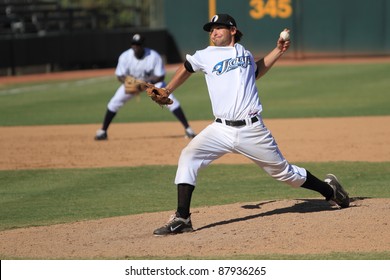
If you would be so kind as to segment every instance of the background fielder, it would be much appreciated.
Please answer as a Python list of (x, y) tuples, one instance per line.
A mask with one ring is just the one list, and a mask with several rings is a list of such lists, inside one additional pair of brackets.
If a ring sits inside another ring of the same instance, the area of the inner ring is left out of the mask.
[[(122, 53), (119, 58), (115, 73), (118, 79), (121, 83), (115, 94), (108, 103), (106, 113), (101, 128), (96, 133), (95, 140), (108, 140), (108, 135), (107, 131), (112, 121), (121, 107), (127, 102), (136, 96), (137, 94), (126, 93), (124, 83), (126, 76), (132, 76), (136, 78), (155, 85), (157, 87), (163, 87), (166, 85), (164, 81), (166, 72), (161, 56), (154, 50), (144, 47), (145, 38), (141, 34), (136, 34), (132, 36), (131, 44), (131, 48)], [(185, 136), (189, 138), (195, 137), (195, 133), (190, 126), (178, 100), (171, 94), (170, 98), (173, 100), (173, 104), (166, 106), (181, 123), (185, 130)]]

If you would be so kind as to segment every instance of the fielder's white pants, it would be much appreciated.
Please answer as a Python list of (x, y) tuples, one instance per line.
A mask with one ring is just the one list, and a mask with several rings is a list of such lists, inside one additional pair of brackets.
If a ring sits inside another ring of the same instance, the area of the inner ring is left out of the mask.
[[(118, 112), (120, 108), (130, 100), (136, 96), (137, 95), (131, 94), (126, 94), (124, 85), (122, 84), (116, 91), (114, 95), (109, 102), (107, 106), (108, 109), (113, 112)], [(169, 97), (173, 100), (173, 104), (165, 106), (171, 111), (171, 112), (175, 110), (179, 107), (180, 107), (180, 103), (175, 97), (172, 93), (171, 93)], [(162, 87), (161, 84), (163, 83), (157, 83), (156, 86), (158, 87)]]
[(222, 123), (215, 122), (209, 125), (194, 138), (191, 141), (182, 151), (180, 156), (175, 180), (175, 184), (185, 183), (187, 184), (196, 185), (198, 170), (209, 165), (213, 161), (228, 153), (234, 153), (241, 154), (250, 159), (276, 180), (284, 182), (294, 187), (300, 187), (306, 180), (307, 173), (305, 169), (291, 164), (282, 155), (271, 133), (265, 126), (259, 115), (259, 121), (245, 126), (237, 127), (228, 126)]

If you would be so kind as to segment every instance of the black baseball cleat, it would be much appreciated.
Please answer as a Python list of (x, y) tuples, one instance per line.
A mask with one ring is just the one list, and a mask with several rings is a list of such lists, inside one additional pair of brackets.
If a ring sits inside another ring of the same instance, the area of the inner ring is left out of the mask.
[(104, 130), (101, 129), (97, 131), (94, 139), (97, 140), (107, 140), (108, 138), (107, 132)]
[(328, 198), (327, 200), (333, 205), (337, 205), (341, 208), (345, 208), (349, 207), (350, 199), (348, 194), (343, 188), (339, 182), (336, 176), (332, 174), (327, 174), (324, 180), (326, 183), (330, 185), (333, 190), (334, 194), (333, 197)]
[(155, 230), (153, 234), (157, 236), (164, 236), (172, 234), (176, 234), (188, 232), (192, 232), (193, 230), (192, 224), (191, 221), (190, 216), (186, 219), (179, 217), (177, 213), (176, 213), (172, 215), (171, 216), (167, 224), (164, 226)]

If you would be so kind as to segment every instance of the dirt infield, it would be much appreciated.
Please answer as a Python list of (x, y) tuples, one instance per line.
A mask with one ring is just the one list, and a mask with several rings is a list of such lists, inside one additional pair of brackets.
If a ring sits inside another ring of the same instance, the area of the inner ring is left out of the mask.
[[(99, 125), (30, 126), (26, 127), (0, 127), (0, 170), (5, 170), (41, 168), (75, 168), (148, 165), (176, 165), (182, 148), (189, 142), (184, 137), (184, 131), (178, 122), (170, 123), (150, 123), (114, 124), (110, 127), (109, 136), (109, 141), (99, 142), (92, 140)], [(309, 119), (276, 119), (265, 120), (266, 124), (271, 130), (286, 158), (293, 162), (302, 161), (368, 161), (373, 162), (390, 161), (390, 147), (387, 143), (390, 138), (390, 116), (372, 117)], [(228, 155), (220, 159), (215, 163), (251, 163), (247, 159), (237, 155)], [(191, 123), (196, 131), (203, 129), (210, 121), (192, 121)]]
[[(155, 228), (162, 225), (172, 212), (143, 214), (48, 226), (0, 231), (0, 255), (9, 258), (48, 259), (93, 259), (108, 258), (119, 259), (137, 257), (143, 258), (166, 257), (188, 258), (188, 256), (205, 257), (231, 257), (248, 254), (262, 255), (271, 254), (315, 254), (337, 252), (373, 252), (390, 251), (390, 200), (352, 197), (351, 207), (343, 210), (332, 208), (322, 199), (314, 194), (313, 199), (304, 199), (265, 201), (260, 198), (257, 202), (191, 209), (195, 233), (164, 237), (155, 237), (151, 234)], [(176, 165), (181, 150), (188, 142), (179, 123), (114, 124), (110, 127), (109, 141), (97, 142), (92, 139), (100, 125), (79, 125), (12, 127), (0, 127), (0, 170), (51, 168), (76, 168), (151, 165)], [(360, 161), (377, 162), (390, 162), (390, 147), (388, 143), (390, 136), (390, 116), (373, 117), (265, 120), (266, 125), (270, 128), (285, 156), (292, 162)], [(19, 77), (0, 78), (0, 84), (67, 78), (80, 78), (80, 73), (64, 73)], [(214, 164), (245, 164), (251, 162), (239, 156), (227, 155)], [(192, 121), (192, 125), (197, 132), (207, 125), (209, 121)], [(110, 75), (113, 70), (107, 69), (84, 75)]]
[(152, 235), (153, 229), (167, 219), (169, 212), (145, 214), (41, 227), (37, 227), (0, 232), (1, 253), (10, 256), (25, 258), (41, 259), (62, 258), (60, 259), (108, 258), (119, 259), (133, 257), (169, 257), (208, 256), (221, 257), (247, 254), (264, 255), (277, 253), (282, 254), (313, 254), (337, 252), (377, 252), (390, 250), (389, 233), (390, 228), (388, 216), (384, 215), (390, 211), (389, 201), (384, 199), (370, 199), (356, 200), (351, 207), (344, 210), (332, 210), (323, 200), (315, 199), (298, 200), (261, 201), (257, 203), (228, 205), (194, 209), (193, 214), (194, 225), (197, 230), (191, 233), (165, 237), (156, 237)]

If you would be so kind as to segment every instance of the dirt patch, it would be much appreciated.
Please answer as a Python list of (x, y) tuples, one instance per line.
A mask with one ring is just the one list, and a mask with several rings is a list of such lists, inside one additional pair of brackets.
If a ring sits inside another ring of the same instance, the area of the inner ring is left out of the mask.
[[(11, 258), (60, 259), (148, 257), (159, 256), (175, 257), (194, 256), (230, 256), (246, 254), (310, 254), (334, 252), (365, 252), (390, 251), (389, 223), (390, 213), (389, 199), (368, 199), (354, 198), (350, 208), (342, 210), (333, 209), (324, 201), (318, 197), (311, 199), (264, 201), (193, 209), (193, 222), (196, 229), (194, 233), (159, 238), (152, 235), (153, 230), (164, 223), (171, 213), (167, 212), (136, 215), (58, 225), (11, 230), (0, 232), (0, 254)], [(108, 141), (98, 142), (92, 139), (99, 125), (81, 125), (22, 127), (0, 127), (0, 169), (5, 170), (45, 168), (75, 168), (146, 165), (176, 165), (181, 150), (188, 142), (179, 123), (112, 124)], [(390, 148), (387, 144), (390, 137), (389, 117), (264, 120), (272, 131), (286, 157), (291, 161), (365, 161), (378, 162), (390, 160)], [(235, 155), (228, 155), (214, 163), (250, 163), (245, 158)], [(198, 133), (209, 121), (191, 122)], [(178, 244), (185, 244), (177, 251), (169, 248), (177, 248)]]
[(164, 237), (156, 237), (152, 235), (153, 230), (167, 219), (169, 212), (136, 215), (67, 224), (11, 230), (0, 233), (1, 254), (22, 258), (45, 259), (58, 258), (65, 259), (96, 258), (120, 258), (143, 257), (152, 258), (158, 256), (179, 257), (193, 256), (197, 257), (208, 256), (218, 257), (248, 254), (260, 255), (275, 254), (312, 254), (338, 252), (371, 252), (390, 251), (389, 233), (390, 227), (388, 216), (382, 214), (390, 211), (389, 201), (384, 199), (357, 199), (352, 203), (352, 207), (342, 210), (332, 209), (325, 201), (318, 199), (295, 199), (297, 200), (261, 201), (257, 203), (228, 205), (194, 209), (193, 220), (196, 232)]
[[(0, 127), (0, 170), (48, 168), (76, 168), (122, 166), (157, 165), (176, 165), (181, 151), (190, 140), (184, 138), (184, 131), (178, 122), (165, 123), (134, 123), (122, 124), (114, 123), (110, 128), (108, 141), (99, 142), (92, 140), (99, 125), (34, 126), (22, 127)], [(305, 161), (360, 161), (381, 162), (390, 160), (390, 146), (386, 144), (390, 138), (390, 116), (378, 117), (335, 118), (317, 119), (273, 119), (265, 120), (266, 125), (271, 129), (285, 157), (292, 162)], [(237, 155), (226, 155), (215, 163), (252, 163), (248, 159)], [(193, 128), (198, 132), (210, 123), (209, 121), (192, 121)]]

